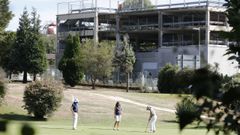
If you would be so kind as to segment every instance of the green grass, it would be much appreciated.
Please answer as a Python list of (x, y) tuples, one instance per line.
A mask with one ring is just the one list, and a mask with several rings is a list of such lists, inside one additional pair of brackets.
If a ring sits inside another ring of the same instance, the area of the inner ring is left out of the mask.
[[(166, 107), (170, 109), (174, 109), (174, 105), (181, 99), (178, 95), (161, 94), (141, 93), (129, 92), (128, 94), (122, 91), (108, 90), (103, 89), (94, 91), (90, 90), (87, 90), (83, 88), (79, 89), (72, 89), (65, 92), (63, 103), (62, 107), (50, 118), (46, 121), (36, 121), (27, 115), (27, 112), (20, 107), (23, 105), (21, 97), (24, 89), (14, 89), (20, 86), (14, 84), (14, 87), (12, 86), (8, 94), (7, 103), (3, 105), (0, 109), (0, 117), (9, 120), (8, 131), (7, 135), (19, 135), (20, 130), (23, 123), (27, 123), (34, 127), (36, 131), (36, 135), (105, 135), (142, 135), (149, 134), (144, 132), (145, 131), (149, 112), (147, 112), (145, 108), (140, 107), (127, 103), (122, 102), (123, 110), (123, 115), (121, 124), (120, 131), (113, 131), (113, 124), (114, 122), (112, 109), (115, 101), (108, 100), (101, 97), (94, 96), (88, 93), (97, 93), (101, 94), (118, 96), (136, 101), (143, 103), (147, 103), (161, 107)], [(171, 113), (163, 112), (158, 112), (157, 131), (156, 135), (201, 135), (206, 134), (206, 128), (199, 129), (195, 129), (194, 125), (187, 127), (187, 129), (182, 132), (179, 131), (178, 125), (175, 121), (175, 114)], [(74, 94), (78, 96), (80, 100), (80, 108), (78, 129), (73, 131), (71, 125), (72, 123), (71, 114), (69, 111), (69, 98), (70, 94)], [(214, 133), (209, 133), (211, 135)]]
[[(36, 133), (39, 135), (80, 135), (78, 134), (87, 135), (136, 135), (140, 135), (149, 134), (144, 132), (146, 127), (145, 122), (144, 124), (142, 123), (138, 124), (130, 122), (123, 122), (119, 131), (113, 131), (112, 128), (112, 123), (108, 121), (109, 122), (103, 122), (90, 123), (86, 124), (79, 123), (78, 128), (77, 130), (72, 130), (71, 127), (71, 120), (49, 120), (51, 121), (43, 122), (27, 122), (29, 123), (36, 129)], [(157, 135), (176, 135), (180, 134), (185, 135), (201, 135), (206, 134), (206, 130), (204, 129), (196, 129), (193, 127), (189, 127), (181, 133), (180, 133), (178, 129), (178, 125), (175, 123), (160, 122), (158, 125)], [(23, 122), (11, 122), (8, 128), (9, 128), (9, 135), (19, 135), (18, 132), (20, 131), (21, 123)]]

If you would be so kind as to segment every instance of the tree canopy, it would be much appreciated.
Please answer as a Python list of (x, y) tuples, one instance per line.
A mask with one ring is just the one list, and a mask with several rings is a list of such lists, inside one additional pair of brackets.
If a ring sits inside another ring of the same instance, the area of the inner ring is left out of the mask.
[(69, 86), (73, 87), (79, 83), (82, 80), (83, 76), (83, 72), (82, 67), (83, 63), (80, 60), (80, 40), (78, 35), (75, 36), (69, 35), (65, 41), (66, 47), (64, 51), (64, 54), (59, 63), (58, 68), (61, 72), (62, 72), (65, 83), (71, 85)]
[(1, 8), (0, 13), (0, 19), (1, 17), (0, 22), (0, 32), (4, 31), (4, 30), (7, 26), (10, 20), (12, 19), (13, 15), (11, 11), (9, 9), (9, 0), (0, 0), (0, 10)]
[(230, 32), (224, 33), (224, 36), (230, 40), (232, 42), (229, 45), (229, 49), (227, 51), (226, 55), (232, 55), (229, 58), (229, 60), (235, 60), (237, 61), (239, 65), (237, 66), (240, 66), (240, 32), (240, 11), (239, 13), (240, 7), (240, 1), (238, 0), (226, 0), (226, 4), (225, 5), (227, 8), (226, 13), (228, 20), (229, 25), (233, 28), (232, 29)]
[(136, 9), (147, 8), (151, 8), (152, 6), (152, 4), (150, 0), (125, 0), (123, 3), (123, 9)]
[(124, 38), (123, 43), (119, 44), (116, 48), (115, 50), (114, 65), (118, 67), (119, 69), (125, 73), (126, 73), (127, 87), (127, 93), (129, 89), (129, 76), (131, 72), (132, 74), (133, 68), (133, 67), (136, 61), (135, 54), (133, 50), (133, 48), (130, 43), (128, 34), (126, 34), (122, 37)]
[(103, 78), (109, 77), (111, 74), (113, 70), (113, 61), (114, 55), (113, 51), (114, 47), (114, 42), (108, 41), (104, 41), (100, 42), (97, 46), (95, 46), (93, 40), (88, 40), (82, 45), (81, 50), (81, 54), (80, 52), (82, 66), (85, 74), (90, 77), (92, 84), (92, 88), (95, 89), (95, 84), (97, 79), (103, 80)]
[(46, 53), (45, 48), (42, 41), (41, 42), (40, 33), (40, 20), (35, 9), (33, 9), (32, 14), (30, 19), (27, 9), (25, 8), (19, 20), (19, 27), (17, 30), (16, 36), (16, 40), (15, 44), (12, 49), (11, 54), (11, 60), (10, 65), (11, 65), (10, 69), (14, 69), (16, 71), (22, 72), (24, 73), (23, 78), (23, 82), (26, 83), (27, 81), (27, 73), (31, 73), (34, 74), (34, 80), (36, 75), (36, 74), (40, 74), (44, 72), (46, 70), (47, 64)]

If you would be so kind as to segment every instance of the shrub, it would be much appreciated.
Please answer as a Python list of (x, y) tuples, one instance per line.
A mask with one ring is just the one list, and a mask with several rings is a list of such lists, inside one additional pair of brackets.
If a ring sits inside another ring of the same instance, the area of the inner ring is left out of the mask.
[(158, 90), (162, 93), (176, 93), (177, 87), (176, 81), (175, 78), (176, 80), (176, 75), (179, 69), (177, 66), (174, 66), (170, 64), (168, 64), (164, 66), (160, 71), (158, 77), (158, 82), (157, 87), (158, 85)]
[(200, 113), (199, 113), (197, 105), (195, 105), (192, 98), (185, 98), (179, 103), (177, 103), (176, 108), (176, 116), (178, 120), (180, 127), (181, 131), (187, 124), (193, 123), (192, 122), (195, 120), (199, 118), (200, 118)]
[(44, 116), (50, 116), (53, 112), (57, 110), (57, 109), (60, 105), (61, 101), (63, 97), (63, 89), (62, 85), (58, 85), (60, 84), (55, 81), (51, 80), (46, 80), (44, 81), (34, 82), (28, 85), (25, 90), (23, 100), (25, 104), (23, 107), (23, 108), (27, 110), (29, 114), (33, 114), (36, 118), (40, 118), (38, 119), (44, 118)]
[(6, 94), (6, 90), (4, 78), (5, 74), (3, 70), (1, 68), (0, 71), (0, 105), (1, 105)]
[(209, 66), (207, 66), (207, 67), (195, 70), (192, 82), (192, 87), (191, 89), (196, 97), (197, 98), (199, 98), (205, 96), (212, 98), (217, 98), (220, 93), (220, 88), (221, 88), (224, 81), (224, 77), (223, 76), (219, 74), (217, 70), (215, 70)]
[(176, 82), (178, 93), (185, 94), (190, 94), (191, 92), (190, 85), (191, 87), (194, 71), (194, 70), (187, 68), (183, 68), (185, 69), (179, 70), (179, 72), (177, 72), (176, 77), (176, 81), (178, 82)]

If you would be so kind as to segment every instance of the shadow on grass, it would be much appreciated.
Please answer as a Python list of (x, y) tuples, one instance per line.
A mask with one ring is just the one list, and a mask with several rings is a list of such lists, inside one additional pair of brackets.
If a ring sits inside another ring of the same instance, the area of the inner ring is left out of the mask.
[(186, 129), (207, 129), (206, 126), (197, 126), (197, 125), (193, 127), (186, 127)]
[(163, 120), (163, 122), (170, 123), (177, 123), (178, 125), (178, 121), (174, 120)]
[(143, 130), (142, 132), (140, 131), (126, 130), (122, 129), (118, 130), (114, 130), (109, 128), (88, 128), (90, 129), (101, 130), (105, 130), (119, 132), (119, 131), (122, 132), (135, 133), (145, 133)]
[(89, 129), (102, 130), (110, 130), (115, 131), (113, 129), (107, 128), (89, 128)]
[(46, 129), (50, 129), (63, 130), (74, 130), (70, 128), (55, 127), (40, 127)]
[(12, 114), (0, 114), (0, 119), (7, 120), (22, 121), (47, 121), (47, 119), (46, 118), (40, 119), (35, 118), (35, 117), (23, 115), (11, 113)]

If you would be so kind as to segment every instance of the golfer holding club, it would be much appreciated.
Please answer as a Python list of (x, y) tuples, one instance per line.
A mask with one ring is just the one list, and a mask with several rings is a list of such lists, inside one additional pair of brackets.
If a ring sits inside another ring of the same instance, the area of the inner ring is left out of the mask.
[(78, 109), (79, 105), (78, 104), (79, 102), (77, 98), (75, 97), (74, 96), (73, 102), (71, 108), (72, 113), (73, 117), (73, 130), (77, 129), (78, 117)]
[(121, 106), (119, 102), (116, 102), (116, 104), (114, 110), (114, 115), (115, 121), (113, 130), (117, 129), (118, 131), (119, 129), (119, 125), (121, 120), (122, 110)]
[(146, 110), (150, 111), (150, 116), (149, 117), (147, 126), (145, 132), (146, 132), (149, 125), (150, 123), (150, 128), (149, 132), (152, 133), (156, 132), (156, 126), (157, 116), (155, 111), (151, 106), (147, 106)]

